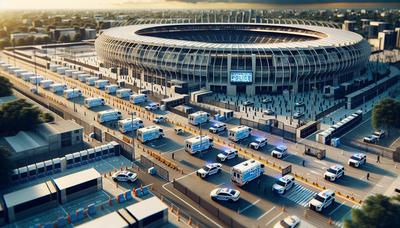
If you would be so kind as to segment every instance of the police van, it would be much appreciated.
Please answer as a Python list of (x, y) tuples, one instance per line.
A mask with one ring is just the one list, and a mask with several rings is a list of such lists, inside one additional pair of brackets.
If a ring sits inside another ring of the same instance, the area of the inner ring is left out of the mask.
[(90, 109), (91, 108), (104, 105), (105, 103), (105, 102), (104, 98), (98, 97), (94, 98), (88, 98), (84, 99), (84, 104), (86, 107)]
[(203, 136), (205, 135), (201, 136), (198, 136), (190, 138), (185, 140), (185, 151), (189, 152), (190, 154), (194, 154), (198, 152), (204, 151), (212, 148), (213, 146), (213, 140), (208, 136)]
[(251, 181), (264, 174), (264, 164), (260, 163), (260, 162), (253, 159), (251, 159), (238, 164), (231, 168), (231, 180), (235, 183), (240, 186), (242, 186)]
[(78, 97), (79, 97), (83, 94), (82, 93), (80, 89), (66, 89), (68, 90), (64, 90), (64, 97), (67, 99), (72, 99)]
[(209, 121), (210, 115), (209, 113), (203, 111), (199, 111), (191, 114), (189, 114), (188, 119), (189, 123), (196, 126), (207, 122)]
[(98, 79), (100, 80), (96, 80), (94, 83), (95, 87), (99, 89), (104, 89), (107, 84), (108, 86), (109, 81), (104, 79)]
[(111, 85), (106, 85), (105, 88), (105, 92), (109, 94), (113, 93), (117, 93), (116, 92), (119, 87), (117, 84), (109, 84)]
[(106, 110), (104, 111), (98, 112), (97, 117), (97, 121), (100, 123), (112, 121), (121, 119), (122, 115), (122, 113), (120, 111), (116, 110)]
[(124, 88), (116, 90), (116, 96), (120, 98), (122, 98), (129, 97), (132, 93), (131, 89)]
[(132, 102), (134, 104), (139, 104), (145, 102), (147, 102), (147, 95), (145, 94), (132, 94), (134, 95), (130, 95), (130, 102)]
[(93, 76), (94, 77), (90, 77), (86, 79), (85, 83), (90, 86), (94, 86), (95, 85), (95, 81), (99, 80), (99, 77)]
[(164, 135), (163, 129), (158, 126), (152, 125), (154, 126), (143, 127), (145, 128), (139, 128), (137, 131), (137, 139), (143, 143), (156, 139), (160, 139), (165, 136)]
[(139, 118), (130, 118), (126, 119), (120, 120), (118, 122), (118, 128), (120, 132), (125, 133), (130, 131), (134, 131), (140, 128), (143, 128), (144, 126), (144, 125), (143, 121)]
[(239, 126), (232, 128), (228, 130), (228, 138), (232, 141), (236, 142), (245, 138), (249, 137), (251, 134), (252, 129), (251, 128), (247, 126), (242, 125), (240, 126)]
[(58, 83), (54, 83), (49, 86), (51, 92), (55, 93), (62, 92), (66, 89), (67, 89), (67, 86), (63, 84)]

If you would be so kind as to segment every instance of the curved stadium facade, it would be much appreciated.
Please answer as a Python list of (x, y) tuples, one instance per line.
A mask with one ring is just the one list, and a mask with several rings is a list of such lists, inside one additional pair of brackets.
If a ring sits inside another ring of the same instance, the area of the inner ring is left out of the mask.
[(188, 82), (190, 86), (205, 87), (213, 91), (234, 95), (238, 93), (245, 93), (249, 95), (269, 93), (280, 93), (285, 89), (308, 90), (315, 85), (318, 89), (324, 85), (336, 85), (356, 78), (365, 72), (371, 51), (368, 42), (358, 34), (333, 28), (307, 25), (281, 24), (233, 24), (229, 23), (197, 24), (143, 24), (112, 28), (105, 31), (96, 39), (95, 46), (99, 60), (107, 67), (120, 67), (128, 71), (131, 76), (145, 81), (165, 85), (166, 81), (175, 80)]

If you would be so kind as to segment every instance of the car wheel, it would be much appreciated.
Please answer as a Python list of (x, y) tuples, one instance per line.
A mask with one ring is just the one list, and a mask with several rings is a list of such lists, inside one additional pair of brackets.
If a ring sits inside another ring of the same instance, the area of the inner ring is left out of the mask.
[(357, 168), (359, 167), (359, 164), (357, 163), (353, 165)]

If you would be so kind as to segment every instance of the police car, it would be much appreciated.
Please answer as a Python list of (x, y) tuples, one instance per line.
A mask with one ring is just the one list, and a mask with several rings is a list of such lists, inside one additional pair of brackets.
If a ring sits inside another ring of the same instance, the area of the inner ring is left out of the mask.
[(379, 138), (378, 137), (374, 135), (369, 135), (371, 136), (367, 136), (363, 138), (363, 141), (367, 143), (371, 143), (374, 144), (378, 143)]
[(219, 163), (212, 163), (204, 166), (197, 171), (197, 175), (203, 178), (206, 178), (208, 176), (221, 172), (221, 167), (223, 166)]
[(328, 189), (321, 192), (314, 196), (314, 197), (309, 203), (309, 208), (318, 212), (324, 211), (322, 210), (325, 208), (326, 208), (332, 204), (335, 200), (335, 195), (334, 191)]
[(167, 117), (161, 116), (155, 118), (154, 117), (153, 122), (158, 124), (161, 123), (166, 122), (167, 121)]
[(209, 128), (209, 131), (212, 133), (218, 133), (226, 130), (227, 128), (225, 123), (218, 123), (213, 126)]
[(279, 194), (283, 194), (287, 192), (289, 190), (294, 186), (294, 177), (290, 175), (286, 175), (278, 179), (278, 181), (272, 186), (272, 190), (273, 192), (277, 192)]
[(224, 151), (221, 151), (223, 152), (217, 154), (217, 159), (221, 161), (229, 160), (234, 158), (238, 157), (238, 151), (235, 149), (228, 149)]
[(156, 110), (160, 107), (160, 104), (158, 103), (150, 103), (149, 105), (145, 106), (145, 109), (149, 111)]
[(251, 148), (257, 150), (265, 146), (266, 144), (267, 146), (267, 139), (265, 138), (258, 138), (256, 139), (252, 142), (249, 144), (250, 149)]
[(355, 155), (354, 153), (348, 161), (348, 165), (353, 166), (357, 168), (361, 165), (362, 165), (366, 163), (366, 155), (362, 153), (356, 153)]
[(300, 223), (300, 218), (294, 215), (291, 215), (280, 221), (274, 225), (274, 228), (292, 228), (297, 227)]
[(274, 149), (273, 150), (271, 153), (271, 156), (278, 158), (281, 158), (287, 155), (287, 147), (282, 145), (283, 146), (278, 146)]
[(334, 165), (327, 169), (327, 170), (324, 174), (325, 179), (330, 181), (334, 181), (344, 176), (344, 167), (341, 165)]
[(210, 192), (210, 196), (212, 200), (231, 201), (235, 202), (236, 201), (240, 198), (240, 191), (234, 189), (226, 188), (219, 188), (215, 189)]
[(129, 171), (117, 171), (119, 172), (115, 172), (112, 176), (112, 178), (114, 181), (129, 182), (134, 182), (136, 181), (138, 177), (137, 174)]

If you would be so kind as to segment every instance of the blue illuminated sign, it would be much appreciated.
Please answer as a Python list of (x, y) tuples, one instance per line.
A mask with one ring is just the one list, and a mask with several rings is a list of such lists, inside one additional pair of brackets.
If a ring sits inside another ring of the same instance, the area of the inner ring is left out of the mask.
[(252, 83), (253, 74), (252, 71), (231, 71), (230, 74), (230, 82), (236, 84), (245, 83)]

